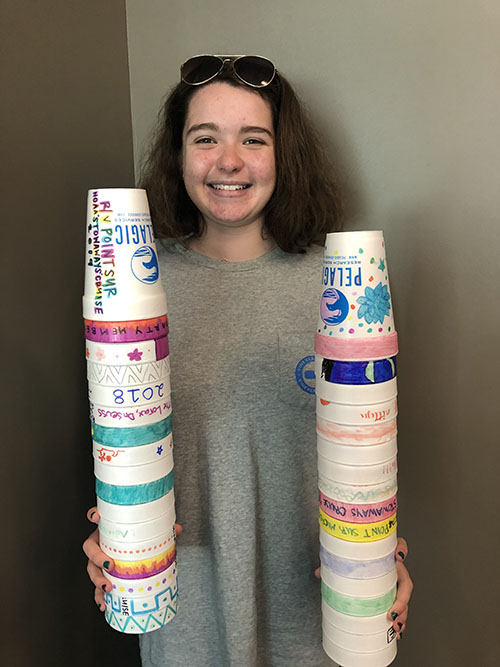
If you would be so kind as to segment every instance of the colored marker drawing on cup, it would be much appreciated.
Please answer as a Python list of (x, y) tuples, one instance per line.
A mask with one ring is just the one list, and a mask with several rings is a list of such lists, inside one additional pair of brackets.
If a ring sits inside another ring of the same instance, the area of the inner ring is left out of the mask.
[[(173, 449), (171, 429), (170, 374), (167, 309), (146, 192), (139, 189), (93, 189), (88, 192), (86, 265), (83, 310), (95, 483), (99, 518), (100, 549), (114, 560), (114, 570), (104, 573), (114, 579), (113, 590), (105, 595), (105, 618), (112, 627), (120, 632), (138, 634), (155, 630), (169, 622), (177, 612), (177, 581)], [(151, 580), (156, 577), (158, 590), (151, 590)]]

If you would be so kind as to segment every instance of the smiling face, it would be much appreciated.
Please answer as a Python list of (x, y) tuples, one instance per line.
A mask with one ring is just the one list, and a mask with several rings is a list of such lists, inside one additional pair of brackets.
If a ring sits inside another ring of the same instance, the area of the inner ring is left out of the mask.
[(274, 190), (276, 179), (273, 124), (270, 106), (260, 95), (248, 89), (218, 82), (203, 87), (191, 97), (183, 133), (182, 168), (185, 187), (191, 199), (200, 212), (208, 226), (242, 227), (250, 224), (263, 227), (263, 210)]

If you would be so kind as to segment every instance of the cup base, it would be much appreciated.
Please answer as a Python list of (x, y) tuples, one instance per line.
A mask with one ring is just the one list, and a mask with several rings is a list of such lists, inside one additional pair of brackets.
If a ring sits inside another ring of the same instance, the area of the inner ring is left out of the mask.
[(105, 614), (106, 621), (111, 627), (119, 632), (127, 634), (142, 634), (156, 630), (162, 627), (172, 620), (177, 613), (178, 605), (178, 599), (176, 596), (171, 604), (158, 611), (143, 615), (142, 617), (133, 617), (120, 614), (110, 609), (106, 609)]

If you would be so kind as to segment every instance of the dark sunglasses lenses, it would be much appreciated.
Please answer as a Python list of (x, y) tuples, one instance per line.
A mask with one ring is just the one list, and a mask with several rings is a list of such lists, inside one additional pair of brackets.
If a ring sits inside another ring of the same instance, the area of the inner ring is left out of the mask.
[(219, 73), (223, 66), (221, 59), (215, 56), (205, 55), (190, 58), (181, 67), (181, 77), (184, 82), (191, 85), (195, 85), (203, 83), (214, 77)]
[(263, 87), (269, 85), (273, 79), (275, 74), (275, 68), (272, 62), (264, 58), (257, 56), (245, 56), (235, 60), (233, 63), (234, 70), (240, 79), (251, 86), (258, 87)]
[[(265, 87), (271, 83), (275, 74), (275, 68), (272, 62), (260, 56), (242, 56), (230, 61), (237, 76), (245, 83), (254, 87)], [(181, 79), (186, 83), (190, 85), (198, 85), (207, 82), (215, 77), (220, 73), (224, 66), (224, 59), (218, 56), (204, 55), (192, 57), (181, 66)]]

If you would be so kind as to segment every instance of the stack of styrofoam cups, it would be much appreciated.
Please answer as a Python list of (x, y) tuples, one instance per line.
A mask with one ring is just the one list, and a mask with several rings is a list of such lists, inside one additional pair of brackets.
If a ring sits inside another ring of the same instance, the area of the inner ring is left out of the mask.
[(101, 549), (114, 560), (114, 569), (103, 574), (113, 583), (112, 591), (105, 595), (105, 619), (116, 630), (127, 633), (142, 633), (157, 629), (173, 618), (177, 609), (177, 579), (171, 414), (167, 306), (160, 279), (158, 262), (146, 193), (137, 189), (92, 189), (88, 196), (86, 266), (83, 308), (94, 463)]
[(396, 634), (387, 616), (396, 596), (396, 569), (395, 565), (397, 486), (396, 370), (397, 336), (394, 325), (383, 234), (379, 231), (328, 233), (325, 247), (320, 315), (315, 338), (316, 370), (318, 474), (323, 626), (323, 647), (329, 657), (343, 667), (386, 667), (396, 656)]

